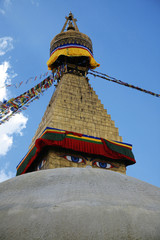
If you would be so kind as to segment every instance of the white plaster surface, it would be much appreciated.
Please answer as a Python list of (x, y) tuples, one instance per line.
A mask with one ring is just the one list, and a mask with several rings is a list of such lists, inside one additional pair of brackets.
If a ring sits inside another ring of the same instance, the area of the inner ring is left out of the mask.
[(41, 240), (59, 240), (63, 239), (67, 240), (78, 239), (88, 240), (95, 239), (115, 239), (119, 240), (123, 239), (136, 240), (142, 239), (149, 240), (153, 239), (160, 240), (160, 189), (156, 187), (131, 177), (110, 171), (100, 169), (82, 168), (60, 168), (58, 169), (44, 170), (22, 175), (9, 180), (0, 184), (0, 239), (5, 240), (24, 240), (28, 239)]

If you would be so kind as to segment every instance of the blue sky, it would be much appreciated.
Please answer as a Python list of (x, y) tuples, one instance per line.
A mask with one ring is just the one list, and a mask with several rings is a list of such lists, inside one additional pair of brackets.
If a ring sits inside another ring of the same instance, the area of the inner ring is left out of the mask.
[[(97, 70), (107, 74), (123, 81), (160, 94), (160, 13), (160, 0), (127, 0), (75, 1), (71, 0), (65, 1), (43, 0), (0, 0), (0, 87), (9, 82), (14, 83), (27, 80), (30, 77), (38, 76), (43, 73), (47, 72), (47, 67), (46, 63), (49, 57), (49, 50), (50, 42), (54, 36), (60, 32), (65, 21), (65, 17), (71, 11), (78, 20), (77, 24), (80, 31), (86, 34), (92, 39), (94, 51), (94, 57), (100, 66)], [(160, 187), (160, 158), (159, 154), (160, 144), (159, 138), (160, 134), (160, 129), (159, 125), (160, 121), (160, 99), (144, 93), (97, 78), (88, 75), (91, 84), (118, 128), (124, 142), (133, 144), (133, 150), (137, 163), (127, 168), (127, 175), (137, 178)], [(39, 100), (32, 103), (28, 109), (21, 114), (14, 117), (8, 122), (0, 126), (0, 181), (15, 176), (16, 170), (16, 166), (23, 157), (28, 152), (28, 147), (41, 119), (54, 89), (52, 86)], [(8, 99), (19, 95), (38, 83), (38, 79), (37, 82), (32, 81), (28, 84), (22, 84), (20, 88), (0, 88), (0, 102), (3, 98)]]

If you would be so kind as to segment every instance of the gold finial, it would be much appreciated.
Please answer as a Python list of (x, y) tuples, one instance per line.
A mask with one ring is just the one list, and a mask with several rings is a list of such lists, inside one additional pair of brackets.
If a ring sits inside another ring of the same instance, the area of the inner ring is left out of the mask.
[(79, 30), (76, 23), (77, 19), (75, 19), (71, 11), (70, 12), (68, 17), (65, 17), (66, 21), (61, 31), (62, 32), (64, 32), (67, 24), (68, 22), (68, 26), (67, 30), (73, 29), (71, 30), (79, 31)]
[(67, 31), (70, 30), (75, 30), (75, 28), (72, 23), (71, 20), (69, 20), (68, 25)]

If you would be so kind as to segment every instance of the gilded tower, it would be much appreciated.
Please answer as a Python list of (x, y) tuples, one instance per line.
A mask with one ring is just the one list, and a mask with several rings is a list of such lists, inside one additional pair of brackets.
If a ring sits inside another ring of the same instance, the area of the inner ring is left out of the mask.
[(17, 168), (17, 175), (24, 173), (43, 169), (67, 167), (94, 167), (126, 173), (126, 166), (135, 163), (134, 157), (131, 150), (132, 148), (130, 144), (124, 144), (118, 130), (115, 126), (114, 122), (109, 115), (90, 84), (87, 75), (89, 69), (94, 69), (99, 66), (93, 56), (92, 40), (87, 35), (80, 32), (77, 26), (75, 17), (70, 13), (66, 20), (61, 32), (52, 39), (50, 46), (50, 57), (47, 63), (48, 69), (55, 73), (55, 69), (63, 70), (63, 74), (60, 75), (56, 84), (56, 89), (49, 103), (37, 130), (32, 140), (29, 151)]

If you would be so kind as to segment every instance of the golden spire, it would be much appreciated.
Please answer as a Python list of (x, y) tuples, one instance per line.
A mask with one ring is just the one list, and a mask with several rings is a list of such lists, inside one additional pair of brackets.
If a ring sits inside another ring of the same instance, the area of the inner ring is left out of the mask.
[(69, 16), (64, 18), (66, 18), (66, 21), (61, 31), (61, 33), (64, 32), (68, 22), (68, 26), (67, 30), (73, 29), (71, 30), (79, 31), (79, 30), (76, 23), (77, 20), (78, 19), (74, 18), (74, 16), (71, 12), (70, 10)]

